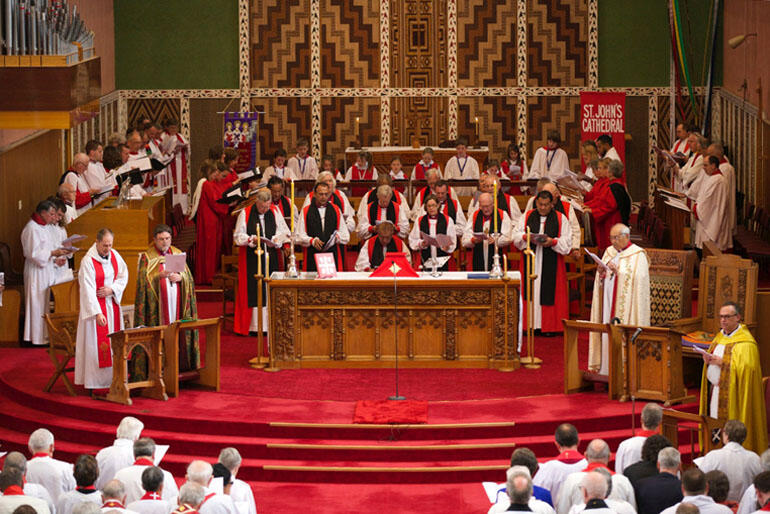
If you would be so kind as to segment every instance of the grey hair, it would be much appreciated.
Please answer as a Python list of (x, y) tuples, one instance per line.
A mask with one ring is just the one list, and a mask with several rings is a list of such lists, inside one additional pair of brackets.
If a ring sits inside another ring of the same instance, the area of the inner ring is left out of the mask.
[(54, 442), (54, 435), (47, 429), (43, 428), (39, 428), (32, 433), (29, 438), (28, 444), (29, 450), (33, 453), (44, 450), (47, 451)]
[(155, 450), (155, 442), (150, 438), (140, 438), (134, 442), (133, 449), (133, 453), (135, 458), (142, 457), (153, 457)]
[(585, 491), (589, 499), (602, 499), (606, 498), (608, 486), (605, 477), (599, 473), (594, 471), (586, 473), (581, 483), (581, 486)]
[(203, 487), (195, 483), (187, 482), (180, 489), (178, 501), (182, 504), (186, 504), (193, 507), (199, 506), (203, 501), (205, 496), (205, 492)]
[[(528, 469), (523, 466), (512, 466), (507, 472), (506, 490), (512, 504), (527, 504), (532, 496), (533, 490), (532, 480)], [(516, 481), (522, 477), (525, 481), (524, 487), (522, 490), (520, 483), (518, 487)]]
[(199, 460), (193, 460), (188, 466), (186, 471), (187, 479), (188, 481), (199, 484), (204, 486), (208, 484), (212, 477), (213, 473), (213, 469), (212, 465), (205, 461)]
[(108, 499), (113, 499), (122, 500), (126, 495), (125, 487), (123, 483), (119, 480), (113, 479), (106, 484), (102, 489), (102, 494), (103, 498)]
[(599, 467), (594, 470), (594, 472), (598, 473), (603, 476), (606, 480), (607, 486), (607, 490), (605, 494), (605, 498), (610, 496), (613, 488), (612, 474), (607, 468)]
[(270, 190), (265, 189), (261, 189), (255, 194), (257, 199), (258, 200), (262, 202), (268, 202), (272, 199)]
[[(641, 414), (641, 419), (643, 426), (649, 430), (655, 430), (660, 424), (662, 420), (662, 409), (658, 404), (650, 402), (645, 405)], [(630, 228), (625, 227), (629, 234), (630, 234)]]
[(657, 461), (661, 469), (666, 469), (670, 470), (674, 469), (678, 469), (681, 463), (681, 459), (680, 452), (676, 448), (672, 447), (667, 447), (659, 451)]
[(610, 455), (610, 449), (608, 444), (603, 439), (593, 439), (588, 446), (585, 455), (586, 459), (590, 462), (608, 462)]
[(426, 180), (429, 176), (435, 175), (440, 177), (438, 170), (439, 169), (433, 168), (431, 168), (425, 171), (425, 176)]
[(232, 472), (234, 469), (240, 466), (242, 462), (242, 458), (239, 452), (236, 448), (232, 447), (228, 447), (221, 450), (218, 458), (218, 462), (225, 466), (229, 470)]
[(623, 163), (616, 159), (612, 159), (608, 165), (611, 174), (616, 178), (621, 178), (623, 173), (624, 167)]
[(135, 441), (140, 437), (141, 433), (144, 428), (144, 424), (137, 418), (131, 416), (127, 416), (122, 419), (117, 428), (116, 436), (120, 439), (127, 439)]
[(73, 507), (72, 514), (101, 514), (101, 506), (97, 503), (89, 501), (82, 501)]
[(760, 463), (763, 470), (764, 471), (770, 471), (770, 448), (764, 451), (760, 456)]
[(316, 182), (318, 183), (325, 182), (326, 177), (331, 178), (332, 185), (332, 188), (336, 188), (336, 180), (333, 173), (328, 171), (322, 171), (317, 177)]
[(97, 233), (96, 238), (98, 241), (102, 241), (105, 236), (109, 234), (113, 236), (114, 238), (114, 234), (111, 229), (104, 227), (106, 228), (101, 228)]
[(384, 184), (379, 186), (378, 185), (376, 192), (377, 198), (383, 198), (390, 197), (392, 194), (393, 190), (390, 185)]
[(25, 456), (19, 452), (13, 451), (8, 453), (4, 461), (3, 470), (14, 468), (20, 470), (22, 474), (26, 473), (27, 464), (27, 460)]

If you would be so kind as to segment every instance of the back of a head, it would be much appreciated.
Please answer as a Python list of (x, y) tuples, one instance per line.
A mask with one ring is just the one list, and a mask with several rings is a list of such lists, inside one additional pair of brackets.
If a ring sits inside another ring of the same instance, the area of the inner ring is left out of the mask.
[(190, 482), (186, 482), (180, 489), (178, 500), (180, 504), (185, 504), (194, 508), (199, 506), (203, 502), (205, 495), (204, 488), (198, 484)]
[(645, 429), (650, 430), (655, 430), (659, 427), (662, 420), (662, 408), (657, 403), (647, 403), (644, 407), (641, 414), (641, 422)]
[(707, 484), (705, 475), (701, 470), (696, 467), (691, 467), (682, 474), (682, 486), (687, 495), (692, 496), (701, 494), (705, 494)]
[(664, 448), (672, 446), (668, 439), (659, 434), (655, 434), (655, 435), (648, 437), (643, 444), (642, 449), (642, 460), (647, 462), (656, 463), (657, 461), (659, 452)]
[(676, 510), (676, 514), (699, 514), (700, 512), (699, 508), (695, 504), (689, 503), (680, 503)]
[(754, 478), (753, 483), (756, 490), (765, 493), (770, 493), (770, 471), (763, 471)]
[(123, 418), (118, 426), (116, 436), (120, 439), (127, 439), (135, 442), (140, 436), (144, 426), (144, 424), (140, 420), (134, 417), (128, 416)]
[(770, 471), (770, 448), (762, 452), (760, 456), (760, 464), (762, 468), (763, 471)]
[(13, 451), (7, 454), (3, 466), (3, 470), (11, 468), (15, 468), (20, 470), (22, 474), (26, 473), (27, 461), (26, 457), (20, 452)]
[(734, 442), (742, 445), (745, 440), (747, 436), (747, 429), (743, 422), (738, 420), (732, 419), (727, 421), (724, 427), (724, 432), (727, 436), (730, 442)]
[(90, 487), (95, 483), (98, 477), (98, 465), (96, 460), (93, 455), (83, 454), (78, 457), (74, 466), (73, 475), (77, 483), (78, 487)]
[(586, 500), (598, 499), (603, 500), (607, 494), (607, 482), (605, 478), (602, 474), (595, 472), (587, 472), (583, 478), (581, 485), (582, 488), (585, 492)]
[(97, 503), (92, 502), (88, 501), (83, 501), (73, 507), (72, 514), (101, 514), (101, 506)]
[(34, 508), (29, 505), (24, 504), (17, 507), (13, 510), (12, 514), (37, 514), (37, 512)]
[(623, 174), (624, 166), (622, 162), (618, 160), (612, 159), (608, 165), (611, 175), (615, 178), (621, 178)]
[(670, 447), (666, 447), (659, 451), (657, 460), (660, 470), (666, 470), (671, 471), (679, 469), (681, 462), (681, 457), (680, 453), (676, 448)]
[(708, 486), (708, 495), (717, 503), (721, 503), (727, 500), (728, 492), (729, 494), (730, 485), (728, 477), (723, 471), (717, 470), (711, 470), (704, 475)]
[(134, 457), (137, 458), (144, 457), (148, 457), (152, 458), (154, 454), (155, 450), (155, 444), (153, 439), (147, 437), (138, 439), (134, 442), (133, 449)]
[(578, 445), (579, 441), (578, 430), (571, 424), (567, 423), (563, 423), (556, 429), (555, 436), (555, 440), (558, 445), (562, 447), (573, 447)]
[(198, 484), (202, 486), (207, 486), (213, 475), (213, 466), (207, 462), (200, 460), (194, 460), (188, 465), (186, 475), (188, 481)]
[(218, 458), (218, 462), (224, 465), (231, 472), (241, 465), (242, 458), (239, 452), (236, 448), (232, 447), (228, 447), (221, 450)]
[(526, 505), (532, 496), (533, 486), (531, 477), (527, 468), (523, 466), (516, 466), (509, 469), (507, 474), (506, 489), (508, 495), (510, 499), (511, 504), (522, 505)]
[(0, 491), (4, 492), (9, 487), (14, 486), (23, 487), (24, 482), (22, 473), (19, 469), (15, 468), (11, 468), (5, 469), (0, 473)]
[(119, 480), (113, 479), (106, 484), (102, 489), (102, 495), (105, 500), (109, 500), (110, 499), (122, 501), (126, 494), (124, 484)]
[(54, 436), (50, 431), (44, 428), (39, 428), (33, 432), (30, 436), (28, 443), (29, 448), (32, 453), (35, 453), (49, 450), (50, 446), (54, 444)]
[(148, 466), (142, 473), (141, 477), (142, 487), (146, 492), (157, 492), (163, 483), (164, 481), (164, 476), (163, 472), (159, 467), (153, 466)]
[(605, 494), (605, 498), (611, 494), (613, 485), (612, 478), (612, 474), (609, 469), (601, 467), (594, 468), (594, 472), (598, 473), (603, 476), (606, 482), (607, 488)]
[(589, 444), (584, 455), (589, 462), (594, 463), (603, 463), (605, 464), (609, 462), (610, 452), (609, 445), (603, 439), (594, 439)]
[(524, 466), (530, 471), (530, 475), (534, 476), (539, 466), (536, 456), (529, 448), (524, 447), (518, 448), (512, 453), (510, 465), (512, 466)]

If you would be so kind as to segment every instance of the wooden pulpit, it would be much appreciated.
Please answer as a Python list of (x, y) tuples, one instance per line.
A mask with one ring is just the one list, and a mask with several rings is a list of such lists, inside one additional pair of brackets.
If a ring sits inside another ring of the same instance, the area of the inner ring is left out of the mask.
[(624, 349), (623, 370), (626, 377), (626, 391), (623, 396), (629, 398), (653, 400), (663, 402), (665, 406), (694, 400), (694, 396), (688, 395), (683, 381), (681, 333), (666, 328), (654, 327), (641, 327), (626, 325), (614, 325), (610, 327), (612, 338), (611, 347)]
[(220, 335), (223, 319), (219, 317), (192, 321), (178, 321), (165, 326), (164, 343), (165, 352), (164, 375), (168, 396), (177, 397), (179, 393), (180, 371), (179, 359), (180, 349), (180, 339), (184, 337), (186, 332), (191, 331), (205, 329), (205, 351), (201, 358), (203, 365), (198, 369), (191, 372), (193, 376), (187, 378), (187, 382), (208, 387), (216, 391), (220, 391)]
[[(168, 399), (165, 389), (162, 366), (163, 358), (163, 335), (164, 327), (146, 327), (142, 328), (126, 329), (110, 334), (113, 363), (113, 375), (111, 387), (106, 399), (110, 401), (127, 405), (132, 405), (130, 390), (142, 388), (141, 394), (146, 397), (165, 401)], [(147, 356), (147, 380), (134, 382), (128, 382), (128, 362), (130, 354), (140, 347), (143, 349)]]
[(579, 336), (581, 332), (605, 334), (610, 336), (610, 325), (606, 324), (575, 320), (567, 320), (562, 320), (564, 328), (564, 394), (571, 394), (591, 388), (594, 382), (606, 382), (608, 386), (608, 397), (612, 400), (626, 400), (623, 396), (627, 388), (626, 379), (623, 369), (622, 349), (613, 338), (609, 337), (609, 355), (608, 376), (603, 376), (579, 368), (578, 344)]

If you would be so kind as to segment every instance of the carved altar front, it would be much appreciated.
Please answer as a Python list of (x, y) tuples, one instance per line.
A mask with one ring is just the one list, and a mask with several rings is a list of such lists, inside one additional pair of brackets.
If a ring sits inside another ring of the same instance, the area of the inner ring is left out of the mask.
[[(367, 278), (323, 280), (303, 279), (274, 279), (270, 281), (270, 336), (277, 366), (281, 368), (392, 367), (396, 353), (396, 338), (398, 342), (399, 365), (406, 367), (461, 367), (472, 368), (501, 367), (504, 362), (506, 338), (509, 359), (513, 366), (518, 366), (517, 345), (518, 341), (519, 281), (517, 272), (508, 275), (516, 277), (505, 284), (502, 280), (443, 278), (398, 279), (397, 317), (394, 310), (394, 288), (392, 280)], [(507, 287), (507, 314), (505, 295)]]

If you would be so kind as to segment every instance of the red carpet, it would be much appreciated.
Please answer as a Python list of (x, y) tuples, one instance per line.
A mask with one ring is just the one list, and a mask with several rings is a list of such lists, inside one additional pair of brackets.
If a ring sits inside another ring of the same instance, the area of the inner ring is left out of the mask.
[[(331, 513), (382, 510), (393, 512), (482, 512), (490, 508), (480, 484), (482, 480), (504, 481), (504, 468), (514, 447), (530, 447), (542, 461), (556, 456), (552, 433), (560, 422), (571, 421), (581, 433), (581, 451), (592, 438), (603, 437), (613, 449), (631, 433), (631, 404), (608, 401), (605, 393), (562, 394), (562, 339), (538, 338), (535, 353), (545, 361), (542, 370), (520, 369), (508, 374), (490, 370), (402, 370), (400, 390), (413, 405), (423, 405), (421, 425), (385, 427), (352, 423), (360, 400), (365, 405), (384, 400), (394, 392), (392, 370), (285, 370), (273, 375), (249, 368), (246, 361), (256, 353), (255, 340), (224, 334), (222, 345), (222, 393), (183, 388), (179, 397), (163, 402), (137, 397), (131, 407), (89, 399), (81, 388), (79, 397), (69, 397), (60, 381), (49, 394), (41, 391), (53, 369), (43, 349), (0, 349), (0, 444), (3, 451), (25, 451), (29, 432), (44, 425), (56, 435), (56, 457), (72, 462), (79, 455), (112, 444), (116, 425), (125, 414), (139, 417), (145, 424), (144, 435), (171, 447), (162, 464), (180, 480), (190, 459), (201, 458), (213, 463), (222, 447), (237, 446), (244, 459), (238, 477), (251, 483), (261, 514), (295, 511), (311, 504), (314, 511)], [(218, 315), (218, 305), (202, 302), (201, 317)], [(682, 452), (689, 452), (687, 433), (680, 433)], [(369, 410), (371, 418), (385, 414), (382, 410)], [(680, 408), (693, 412), (693, 405)]]
[(428, 403), (424, 401), (410, 401), (370, 400), (356, 402), (355, 411), (353, 419), (353, 423), (364, 424), (423, 424), (428, 422)]

